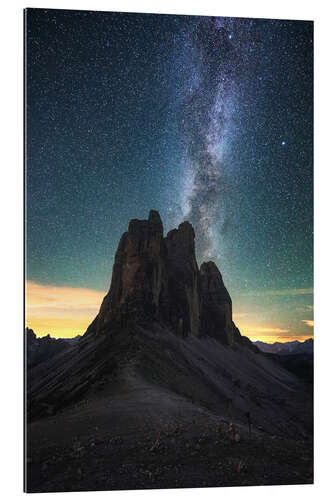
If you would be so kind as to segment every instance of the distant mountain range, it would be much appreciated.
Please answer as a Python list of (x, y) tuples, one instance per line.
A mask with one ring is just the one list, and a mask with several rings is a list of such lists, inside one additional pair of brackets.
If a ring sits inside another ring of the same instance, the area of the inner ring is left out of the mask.
[(49, 335), (42, 337), (37, 337), (33, 330), (29, 328), (26, 328), (26, 358), (27, 368), (32, 368), (45, 361), (50, 359), (64, 350), (77, 343), (81, 336), (79, 335), (73, 338), (54, 338)]
[[(70, 346), (75, 345), (83, 336), (78, 335), (72, 338), (54, 338), (49, 335), (42, 337), (37, 337), (32, 329), (26, 328), (27, 338), (27, 366), (29, 368), (49, 359)], [(313, 354), (313, 339), (310, 338), (303, 342), (296, 341), (281, 343), (283, 342), (276, 342), (271, 344), (260, 341), (254, 341), (253, 344), (261, 351), (265, 353), (284, 355), (299, 354)]]
[(283, 355), (294, 354), (313, 354), (313, 340), (314, 339), (310, 338), (303, 342), (296, 341), (281, 343), (283, 342), (276, 342), (272, 344), (267, 343), (259, 341), (252, 342), (263, 352)]

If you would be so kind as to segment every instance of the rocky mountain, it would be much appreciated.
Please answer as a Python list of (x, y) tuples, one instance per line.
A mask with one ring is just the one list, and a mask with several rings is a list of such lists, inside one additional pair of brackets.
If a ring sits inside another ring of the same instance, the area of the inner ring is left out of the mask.
[(98, 335), (115, 326), (122, 327), (129, 324), (156, 321), (165, 325), (178, 336), (185, 338), (191, 336), (201, 337), (206, 336), (213, 336), (226, 345), (242, 342), (242, 337), (232, 321), (232, 301), (224, 285), (221, 274), (213, 262), (203, 263), (199, 270), (195, 255), (195, 236), (193, 228), (189, 222), (183, 223), (163, 237), (163, 224), (157, 211), (151, 211), (148, 220), (131, 220), (128, 229), (121, 238), (115, 258), (110, 289), (103, 301), (97, 318), (88, 329), (89, 335), (94, 334)]
[[(82, 400), (88, 401), (104, 415), (105, 408), (99, 401), (111, 401), (114, 408), (120, 403), (122, 418), (129, 418), (128, 412), (139, 412), (145, 419), (150, 414), (158, 418), (167, 415), (170, 419), (174, 411), (192, 415), (207, 411), (222, 418), (246, 423), (246, 414), (250, 413), (256, 426), (269, 432), (305, 433), (308, 425), (304, 410), (297, 418), (293, 417), (293, 425), (287, 423), (291, 413), (297, 415), (298, 395), (302, 393), (301, 382), (272, 360), (266, 358), (250, 340), (240, 334), (232, 319), (232, 302), (219, 270), (213, 262), (207, 262), (198, 267), (195, 254), (195, 234), (190, 222), (184, 222), (164, 236), (162, 222), (157, 211), (151, 211), (147, 220), (131, 220), (127, 230), (120, 239), (114, 263), (110, 288), (102, 303), (98, 314), (81, 339), (46, 362), (40, 364), (28, 372), (27, 416), (30, 421), (69, 410)], [(147, 397), (142, 400), (143, 391)]]
[(292, 354), (313, 354), (313, 340), (314, 339), (310, 338), (303, 342), (299, 342), (298, 340), (290, 342), (280, 343), (282, 342), (276, 342), (272, 344), (267, 343), (259, 341), (255, 341), (254, 343), (262, 352), (285, 355)]
[(296, 341), (283, 343), (279, 342), (275, 342), (273, 345), (258, 341), (253, 343), (270, 359), (280, 364), (281, 366), (295, 375), (306, 383), (312, 385), (313, 383), (313, 339), (310, 338), (303, 342)]
[[(244, 476), (241, 484), (275, 484), (311, 481), (311, 470), (312, 394), (303, 381), (275, 359), (283, 356), (263, 353), (248, 339), (242, 336), (232, 319), (232, 302), (219, 270), (213, 262), (207, 262), (198, 267), (195, 254), (195, 234), (190, 222), (184, 222), (164, 236), (162, 223), (157, 211), (151, 211), (147, 220), (132, 220), (120, 240), (114, 263), (110, 288), (96, 317), (82, 337), (72, 342), (61, 341), (68, 347), (27, 370), (27, 462), (28, 492), (199, 486), (239, 485), (240, 470)], [(39, 342), (63, 346), (57, 341), (38, 339), (29, 331), (28, 349), (37, 348)], [(289, 463), (299, 464), (296, 478), (290, 470)]]

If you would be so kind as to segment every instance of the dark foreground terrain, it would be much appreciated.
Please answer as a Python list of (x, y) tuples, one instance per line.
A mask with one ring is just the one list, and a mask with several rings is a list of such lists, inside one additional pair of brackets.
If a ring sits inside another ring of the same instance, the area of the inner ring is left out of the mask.
[[(49, 407), (50, 416), (33, 419), (27, 426), (27, 492), (35, 492), (218, 486), (248, 485), (301, 484), (313, 483), (312, 418), (312, 389), (261, 353), (249, 352), (246, 347), (225, 347), (213, 339), (200, 339), (184, 340), (164, 331), (152, 333), (141, 331), (137, 336), (129, 336), (125, 357), (112, 372), (99, 377), (76, 402), (58, 410)], [(72, 347), (52, 361), (57, 364), (72, 360), (75, 351)], [(43, 364), (34, 370), (35, 376), (45, 377)], [(248, 409), (251, 414), (251, 437), (246, 416)], [(229, 423), (233, 421), (234, 431), (230, 432)], [(50, 362), (44, 367), (53, 370)], [(200, 380), (198, 373), (206, 374)]]
[(28, 492), (42, 492), (133, 489), (203, 487), (296, 484), (313, 483), (312, 456), (312, 443), (304, 441), (295, 442), (262, 436), (250, 439), (246, 438), (238, 443), (230, 442), (225, 435), (203, 427), (200, 433), (190, 432), (180, 426), (178, 430), (168, 431), (167, 426), (164, 435), (159, 438), (159, 444), (155, 445), (157, 436), (147, 430), (141, 437), (105, 435), (101, 438), (96, 438), (94, 433), (90, 439), (86, 436), (83, 441), (75, 440), (62, 447), (49, 443), (46, 448), (37, 453), (38, 458), (30, 457), (28, 467)]
[(38, 492), (163, 488), (219, 486), (305, 484), (313, 482), (313, 448), (311, 439), (294, 440), (253, 430), (250, 437), (247, 426), (235, 426), (240, 441), (235, 441), (230, 434), (228, 423), (206, 412), (191, 411), (188, 407), (186, 416), (177, 410), (185, 405), (172, 397), (164, 403), (169, 406), (169, 418), (154, 415), (144, 401), (146, 395), (142, 392), (142, 414), (134, 413), (120, 416), (124, 402), (116, 401), (113, 409), (105, 402), (105, 411), (91, 409), (88, 402), (83, 402), (77, 408), (63, 414), (30, 424), (28, 447), (30, 451), (27, 462), (27, 492)]
[(300, 440), (296, 441), (263, 434), (255, 434), (250, 437), (245, 429), (241, 429), (239, 442), (230, 439), (227, 425), (216, 421), (198, 418), (186, 423), (180, 418), (161, 424), (158, 431), (149, 424), (143, 425), (138, 422), (135, 430), (135, 418), (130, 429), (125, 422), (122, 427), (109, 425), (105, 422), (100, 426), (95, 426), (91, 418), (91, 428), (72, 430), (72, 422), (76, 419), (68, 417), (63, 427), (59, 425), (52, 431), (52, 439), (43, 433), (43, 426), (30, 429), (30, 446), (34, 440), (38, 441), (31, 448), (32, 452), (28, 459), (28, 492), (40, 492), (127, 489), (255, 485), (302, 484), (313, 483), (313, 449), (311, 440)]

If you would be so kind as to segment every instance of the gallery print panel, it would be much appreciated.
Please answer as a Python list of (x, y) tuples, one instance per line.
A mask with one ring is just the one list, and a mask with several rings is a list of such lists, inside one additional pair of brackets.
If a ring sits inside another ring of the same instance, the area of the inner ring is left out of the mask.
[(41, 9), (25, 9), (25, 177), (26, 183), (25, 342), (25, 491), (44, 492), (298, 484), (313, 483), (313, 22), (304, 21)]

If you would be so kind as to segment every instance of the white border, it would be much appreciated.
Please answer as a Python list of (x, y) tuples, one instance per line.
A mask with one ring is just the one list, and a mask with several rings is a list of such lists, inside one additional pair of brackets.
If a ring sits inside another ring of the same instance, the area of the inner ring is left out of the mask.
[[(198, 498), (203, 495), (216, 499), (227, 494), (228, 499), (241, 498), (260, 500), (269, 496), (271, 500), (301, 495), (304, 500), (330, 497), (333, 457), (332, 434), (333, 409), (330, 405), (332, 391), (331, 366), (333, 353), (331, 324), (332, 294), (330, 277), (332, 273), (332, 155), (331, 151), (333, 114), (332, 105), (332, 10), (328, 1), (282, 0), (271, 2), (256, 0), (247, 1), (233, 0), (229, 2), (213, 1), (182, 0), (92, 1), (76, 0), (8, 1), (1, 9), (1, 133), (1, 194), (0, 198), (1, 230), (1, 283), (1, 377), (1, 416), (0, 437), (1, 459), (1, 477), (0, 488), (4, 499), (23, 497), (22, 458), (23, 369), (22, 364), (22, 221), (23, 206), (22, 171), (22, 116), (23, 98), (22, 43), (23, 7), (32, 7), (150, 12), (297, 19), (315, 20), (315, 242), (315, 327), (315, 380), (315, 429), (316, 435), (315, 486), (252, 487), (248, 488), (132, 491), (128, 492), (112, 492), (113, 497), (124, 498), (152, 498), (167, 499), (171, 494), (179, 498)], [(67, 493), (67, 497), (95, 498), (96, 493)], [(98, 498), (107, 498), (111, 492), (99, 492)], [(49, 498), (49, 495), (39, 494), (38, 498)]]

